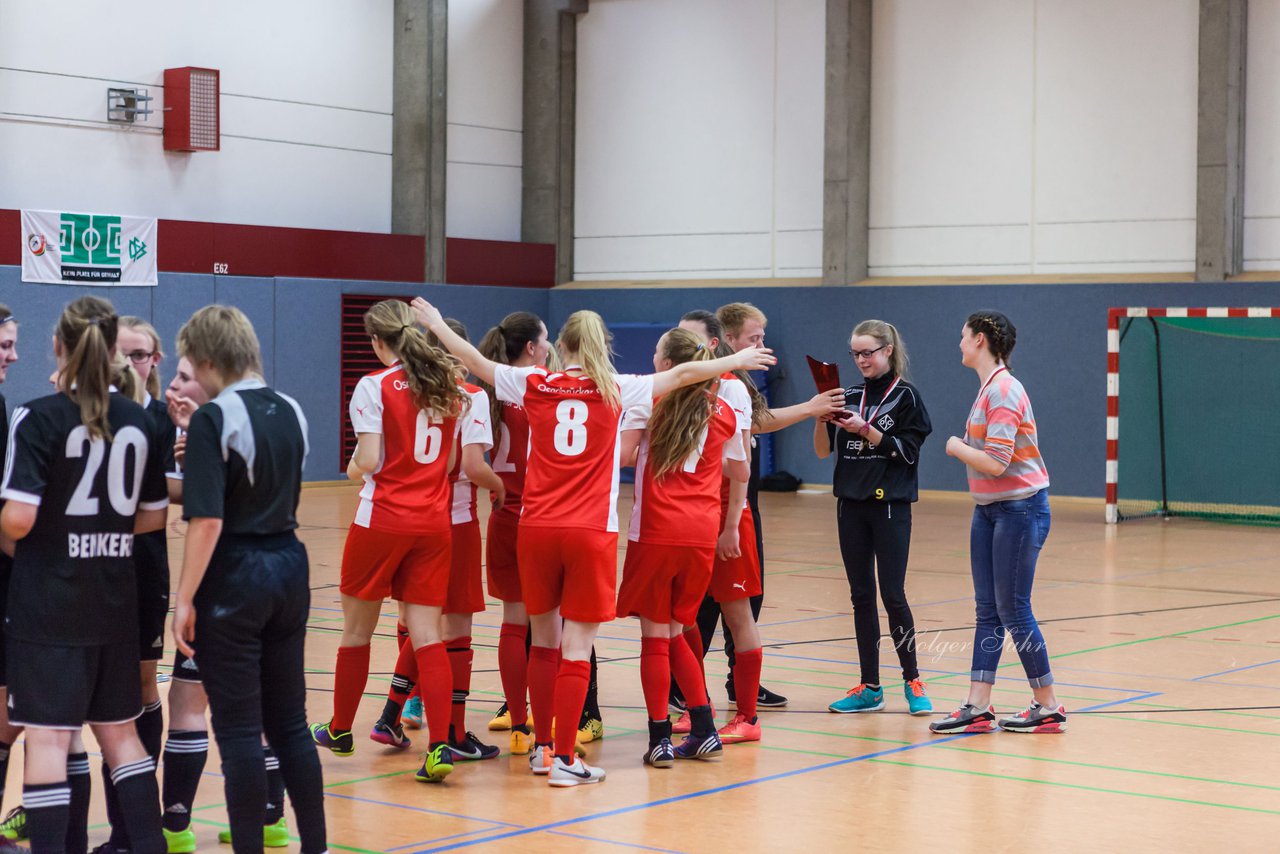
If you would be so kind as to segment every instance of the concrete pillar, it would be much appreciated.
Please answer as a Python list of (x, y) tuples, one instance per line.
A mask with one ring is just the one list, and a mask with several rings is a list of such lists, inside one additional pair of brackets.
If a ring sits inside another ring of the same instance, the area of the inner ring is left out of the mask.
[(1200, 0), (1199, 19), (1199, 74), (1197, 160), (1196, 279), (1202, 281), (1219, 281), (1242, 271), (1243, 239), (1246, 45), (1247, 41), (1247, 0)]
[(446, 145), (447, 133), (447, 0), (394, 0), (393, 137), (392, 172), (392, 232), (425, 235), (426, 246), (424, 275), (427, 282), (445, 282)]
[(576, 70), (576, 17), (587, 12), (589, 0), (524, 0), (522, 226), (522, 240), (556, 245), (556, 283), (564, 283), (573, 279)]
[(870, 178), (871, 46), (872, 0), (826, 0), (826, 43), (823, 232), (823, 284), (848, 284), (867, 276)]

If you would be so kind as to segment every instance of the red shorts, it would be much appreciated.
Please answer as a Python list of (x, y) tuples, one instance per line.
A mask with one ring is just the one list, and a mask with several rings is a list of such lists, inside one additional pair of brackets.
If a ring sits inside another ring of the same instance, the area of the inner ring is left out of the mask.
[(617, 575), (617, 533), (582, 529), (531, 527), (522, 524), (518, 531), (517, 551), (524, 602), (530, 615), (546, 614), (559, 606), (561, 617), (581, 622), (606, 622), (614, 619)]
[(444, 609), (444, 613), (459, 614), (473, 614), (486, 610), (481, 579), (481, 539), (479, 521), (474, 520), (452, 526), (451, 566)]
[(389, 597), (398, 601), (427, 606), (443, 606), (449, 585), (451, 541), (449, 532), (421, 535), (375, 531), (353, 524), (349, 531), (344, 549), (340, 577), (340, 593), (365, 601), (381, 601)]
[(744, 509), (738, 526), (740, 554), (738, 558), (726, 561), (715, 558), (709, 592), (716, 601), (720, 603), (762, 595), (759, 560), (756, 546), (754, 522), (749, 510)]
[(509, 514), (495, 512), (490, 515), (488, 527), (486, 567), (489, 595), (504, 602), (523, 602), (517, 555), (518, 517)]
[(668, 623), (675, 620), (686, 626), (695, 625), (698, 612), (710, 582), (715, 554), (715, 547), (652, 544), (632, 541), (628, 543), (617, 607), (617, 616), (639, 616), (660, 623)]

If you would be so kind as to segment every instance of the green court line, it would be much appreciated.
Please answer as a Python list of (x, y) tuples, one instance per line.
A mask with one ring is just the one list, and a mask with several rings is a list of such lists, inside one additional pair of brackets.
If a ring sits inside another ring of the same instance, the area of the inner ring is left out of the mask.
[(1280, 791), (1280, 787), (1260, 784), (1200, 777), (1175, 773), (1113, 766), (1044, 757), (1024, 755), (962, 747), (953, 745), (944, 744), (938, 746), (943, 750), (1019, 759), (1100, 770), (1113, 771), (1200, 782), (1276, 791)]
[(1147, 793), (1044, 780), (1040, 779), (990, 773), (905, 762), (877, 758), (868, 760), (873, 763), (954, 773), (987, 778), (997, 779), (1108, 794), (1114, 794), (1186, 804), (1212, 807), (1280, 816), (1280, 810), (1272, 810), (1240, 805), (1228, 804)]
[(1169, 726), (1235, 733), (1240, 734), (1259, 735), (1273, 737), (1280, 737), (1280, 732), (1259, 731), (1235, 728), (1152, 719), (1132, 718), (1123, 714), (1107, 715), (1118, 720)]
[[(328, 841), (327, 848), (353, 852), (356, 854), (382, 854), (382, 852), (337, 844)], [(196, 818), (192, 818), (191, 822), (205, 825), (214, 826), (227, 830), (230, 826), (226, 823)], [(300, 842), (299, 838), (293, 835), (289, 835), (289, 839), (294, 842)]]
[[(1151, 642), (1159, 640), (1175, 638), (1185, 635), (1201, 634), (1206, 632), (1267, 621), (1280, 618), (1280, 614), (1277, 614), (1185, 631), (1166, 633), (1149, 637), (1119, 642), (1112, 644), (1052, 655), (1051, 660), (1057, 659)], [(1005, 667), (1021, 663), (1014, 661), (1001, 667)]]
[[(1267, 715), (1249, 712), (1217, 710), (1210, 710), (1209, 713), (1260, 719), (1273, 721), (1280, 720), (1280, 716), (1274, 715)], [(1152, 708), (1187, 711), (1191, 711), (1190, 707), (1143, 702), (1134, 702), (1130, 705)]]
[(853, 758), (845, 754), (840, 754), (794, 748), (789, 748), (772, 745), (761, 744), (757, 746), (761, 749), (804, 755), (815, 756), (834, 759), (844, 759)]
[(365, 777), (325, 784), (322, 788), (327, 789), (356, 784), (363, 782), (410, 774), (415, 772), (406, 769), (401, 771), (391, 772)]

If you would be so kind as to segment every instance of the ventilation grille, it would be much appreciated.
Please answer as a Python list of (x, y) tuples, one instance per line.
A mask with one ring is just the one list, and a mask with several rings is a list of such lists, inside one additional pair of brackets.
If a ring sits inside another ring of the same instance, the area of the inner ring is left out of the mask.
[(348, 416), (348, 406), (355, 387), (362, 377), (383, 367), (372, 349), (369, 339), (364, 330), (363, 315), (375, 303), (388, 299), (398, 299), (408, 303), (413, 297), (358, 294), (342, 294), (341, 312), (340, 408), (337, 414), (340, 420), (340, 448), (339, 471), (345, 474), (346, 466), (356, 448), (356, 436)]

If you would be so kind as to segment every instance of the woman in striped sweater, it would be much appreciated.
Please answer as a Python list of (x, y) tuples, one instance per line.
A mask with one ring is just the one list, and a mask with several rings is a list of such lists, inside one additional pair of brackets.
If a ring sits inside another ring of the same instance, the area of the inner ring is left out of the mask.
[(1030, 598), (1037, 558), (1050, 530), (1047, 469), (1039, 452), (1035, 419), (1025, 388), (1009, 371), (1009, 357), (1016, 343), (1016, 329), (1006, 316), (993, 310), (972, 313), (964, 324), (960, 346), (963, 364), (976, 371), (981, 386), (968, 418), (964, 438), (951, 436), (945, 450), (967, 466), (969, 490), (977, 504), (972, 521), (970, 549), (976, 604), (976, 623), (970, 687), (966, 704), (929, 728), (935, 732), (990, 732), (997, 723), (990, 699), (1003, 644), (1008, 637), (1018, 654), (1035, 697), (1030, 707), (1016, 715), (999, 721), (1000, 728), (1012, 732), (1065, 732), (1066, 712), (1056, 699), (1045, 641), (1031, 608)]

